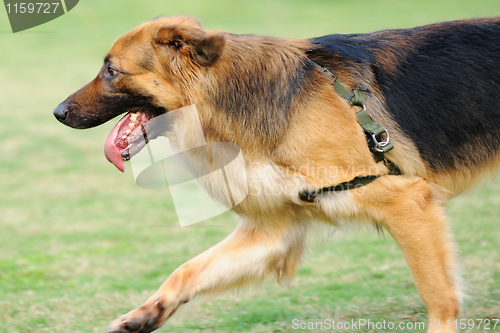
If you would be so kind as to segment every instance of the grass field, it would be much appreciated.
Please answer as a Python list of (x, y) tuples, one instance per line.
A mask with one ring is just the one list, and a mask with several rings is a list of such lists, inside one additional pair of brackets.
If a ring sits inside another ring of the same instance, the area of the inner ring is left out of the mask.
[[(143, 303), (177, 266), (223, 239), (235, 227), (235, 216), (228, 213), (191, 227), (179, 228), (168, 191), (144, 190), (136, 186), (129, 168), (123, 176), (103, 157), (103, 143), (113, 123), (80, 132), (63, 126), (52, 117), (52, 110), (61, 101), (96, 75), (105, 54), (115, 38), (141, 23), (158, 15), (187, 14), (198, 17), (207, 28), (236, 32), (305, 38), (331, 33), (367, 32), (380, 29), (409, 27), (443, 20), (500, 15), (500, 0), (430, 0), (408, 1), (386, 0), (333, 1), (321, 0), (187, 1), (85, 0), (61, 18), (25, 32), (11, 34), (5, 11), (0, 10), (0, 150), (0, 289), (0, 333), (29, 332), (103, 332), (111, 320)], [(304, 321), (331, 319), (338, 321), (365, 320), (401, 322), (426, 321), (426, 311), (395, 242), (389, 237), (380, 237), (370, 229), (354, 233), (342, 233), (326, 242), (312, 240), (308, 254), (298, 272), (296, 287), (283, 289), (273, 282), (244, 296), (227, 295), (181, 314), (161, 330), (165, 332), (292, 332), (292, 319)], [(448, 205), (451, 222), (463, 260), (463, 276), (468, 284), (470, 298), (466, 301), (462, 318), (475, 319), (500, 316), (500, 182), (490, 182), (480, 189), (456, 199)]]

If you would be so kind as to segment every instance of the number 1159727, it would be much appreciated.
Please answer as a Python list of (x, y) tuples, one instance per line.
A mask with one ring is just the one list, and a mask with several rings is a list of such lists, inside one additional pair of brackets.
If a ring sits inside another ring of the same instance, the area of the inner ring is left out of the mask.
[(12, 4), (7, 2), (6, 6), (8, 14), (15, 13), (13, 14), (38, 13), (51, 14), (56, 12), (57, 8), (60, 3), (14, 3)]

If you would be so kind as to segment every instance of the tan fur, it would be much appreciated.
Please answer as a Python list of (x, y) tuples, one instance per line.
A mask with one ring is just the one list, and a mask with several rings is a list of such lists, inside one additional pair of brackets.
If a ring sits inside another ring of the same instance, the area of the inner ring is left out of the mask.
[[(276, 276), (281, 283), (292, 280), (304, 249), (306, 235), (312, 220), (320, 220), (335, 226), (337, 219), (347, 219), (360, 223), (375, 223), (386, 228), (401, 248), (422, 298), (427, 306), (431, 320), (456, 320), (459, 311), (460, 288), (456, 274), (455, 251), (443, 211), (445, 200), (463, 191), (476, 181), (485, 170), (464, 170), (440, 175), (432, 174), (420, 158), (414, 143), (401, 131), (384, 109), (383, 96), (375, 90), (367, 101), (367, 107), (373, 110), (373, 118), (387, 127), (396, 148), (387, 156), (403, 170), (404, 176), (389, 176), (384, 165), (375, 163), (366, 143), (365, 134), (357, 122), (352, 108), (335, 93), (327, 77), (319, 71), (314, 72), (309, 84), (289, 104), (287, 110), (279, 110), (272, 99), (263, 98), (246, 90), (258, 78), (263, 85), (272, 86), (277, 79), (283, 92), (291, 89), (287, 75), (306, 61), (306, 51), (310, 46), (309, 41), (233, 35), (215, 31), (204, 31), (198, 21), (186, 17), (158, 18), (139, 27), (117, 40), (107, 56), (111, 65), (130, 76), (120, 84), (130, 90), (145, 92), (168, 111), (194, 104), (198, 111), (205, 138), (195, 138), (187, 120), (168, 134), (176, 148), (182, 151), (203, 139), (207, 142), (232, 142), (241, 147), (247, 170), (231, 170), (227, 176), (238, 187), (249, 186), (249, 196), (234, 209), (240, 216), (240, 226), (222, 242), (179, 267), (143, 306), (126, 314), (112, 323), (109, 332), (134, 332), (152, 322), (151, 329), (160, 327), (183, 304), (201, 296), (212, 297), (228, 290), (263, 281), (267, 276)], [(366, 175), (382, 175), (375, 182), (356, 190), (323, 194), (315, 203), (300, 201), (299, 192), (338, 184)], [(338, 69), (335, 74), (348, 86), (359, 82), (355, 67)], [(191, 155), (186, 162), (196, 168), (213, 170), (212, 158)], [(223, 178), (216, 184), (203, 184), (216, 198), (226, 184)], [(388, 55), (385, 64), (392, 71), (397, 64), (397, 59)], [(492, 169), (499, 165), (498, 159), (483, 168)], [(83, 94), (88, 99), (96, 91), (90, 90)], [(231, 108), (245, 108), (239, 114)], [(448, 332), (444, 328), (431, 332)]]

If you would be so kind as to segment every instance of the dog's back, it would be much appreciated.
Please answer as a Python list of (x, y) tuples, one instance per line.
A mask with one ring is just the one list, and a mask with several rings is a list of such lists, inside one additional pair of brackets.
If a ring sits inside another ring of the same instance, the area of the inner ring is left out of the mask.
[[(332, 70), (341, 72), (354, 69), (350, 74), (354, 85), (367, 85), (373, 93), (368, 99), (368, 110), (375, 118), (385, 115), (396, 123), (395, 131), (400, 131), (414, 144), (425, 167), (425, 176), (432, 178), (457, 194), (473, 181), (477, 179), (476, 175), (488, 169), (497, 169), (500, 141), (500, 18), (496, 18), (468, 20), (435, 24), (411, 29), (382, 31), (370, 34), (352, 35), (330, 35), (312, 39), (316, 47), (309, 52), (309, 57)], [(456, 185), (457, 181), (439, 177), (444, 173), (462, 174), (461, 186)], [(407, 146), (396, 145), (396, 151)], [(382, 103), (369, 103), (378, 98)]]

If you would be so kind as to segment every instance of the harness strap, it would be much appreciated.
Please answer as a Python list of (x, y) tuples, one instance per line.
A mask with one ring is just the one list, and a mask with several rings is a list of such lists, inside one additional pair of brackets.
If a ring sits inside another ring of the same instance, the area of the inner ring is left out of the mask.
[[(339, 82), (336, 76), (327, 69), (316, 64), (317, 67), (324, 73), (332, 78), (332, 83), (334, 90), (352, 106), (359, 106), (363, 108), (355, 113), (358, 122), (366, 133), (370, 149), (376, 162), (384, 161), (385, 166), (390, 165), (388, 168), (391, 174), (402, 174), (393, 163), (386, 160), (384, 154), (395, 148), (393, 144), (389, 142), (389, 134), (383, 126), (374, 122), (366, 111), (365, 101), (366, 97), (367, 89), (359, 87), (350, 91)], [(385, 133), (386, 137), (385, 141), (381, 142), (380, 136)]]
[(380, 177), (379, 175), (371, 175), (373, 176), (357, 177), (353, 179), (353, 180), (336, 185), (328, 187), (326, 187), (316, 191), (304, 191), (299, 193), (299, 198), (303, 201), (314, 202), (317, 195), (321, 195), (325, 192), (332, 192), (332, 191), (336, 192), (355, 189), (366, 185), (372, 182)]
[(316, 65), (319, 69), (328, 76), (332, 78), (332, 84), (334, 89), (337, 94), (343, 98), (352, 106), (356, 105), (363, 107), (365, 102), (366, 94), (367, 90), (363, 88), (359, 88), (355, 89), (351, 92), (340, 83), (335, 75), (326, 68), (319, 66), (317, 63)]
[[(350, 91), (339, 82), (336, 76), (327, 69), (315, 64), (321, 71), (332, 78), (332, 84), (336, 93), (347, 101), (352, 106), (359, 106), (363, 108), (355, 114), (358, 122), (366, 133), (368, 144), (374, 158), (377, 163), (383, 161), (388, 170), (390, 175), (401, 175), (401, 172), (397, 166), (385, 158), (385, 154), (394, 148), (393, 144), (389, 142), (389, 134), (383, 126), (374, 122), (366, 111), (365, 101), (366, 97), (367, 89), (359, 87)], [(342, 191), (354, 189), (368, 184), (379, 178), (379, 175), (372, 175), (374, 176), (356, 177), (353, 180), (329, 187), (326, 187), (316, 191), (304, 191), (298, 194), (301, 200), (313, 203), (317, 195), (332, 191)], [(385, 142), (381, 140), (381, 135), (386, 134)]]

